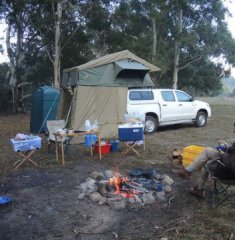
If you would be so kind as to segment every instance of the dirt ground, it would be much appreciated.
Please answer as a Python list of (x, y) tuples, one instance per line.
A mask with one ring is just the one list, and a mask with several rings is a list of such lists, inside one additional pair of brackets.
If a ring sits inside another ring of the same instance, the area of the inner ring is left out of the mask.
[[(131, 153), (122, 157), (118, 151), (104, 156), (100, 162), (97, 154), (91, 158), (88, 151), (83, 144), (72, 145), (65, 157), (66, 161), (65, 166), (55, 160), (55, 155), (47, 153), (46, 137), (42, 135), (43, 141), (42, 148), (36, 152), (33, 159), (39, 164), (39, 168), (27, 163), (14, 171), (13, 166), (18, 157), (12, 149), (9, 139), (20, 133), (29, 133), (30, 114), (0, 116), (0, 195), (10, 195), (14, 201), (8, 205), (0, 206), (0, 239), (6, 240), (35, 239), (41, 240), (62, 239), (96, 240), (125, 239), (129, 240), (138, 239), (160, 239), (164, 237), (168, 239), (235, 239), (234, 221), (235, 212), (234, 207), (231, 203), (212, 210), (209, 204), (209, 193), (211, 182), (207, 185), (207, 200), (198, 200), (186, 192), (197, 176), (197, 172), (191, 180), (182, 180), (172, 174), (172, 168), (179, 167), (173, 165), (171, 154), (174, 149), (197, 144), (215, 147), (219, 138), (231, 142), (235, 137), (232, 128), (235, 103), (234, 99), (205, 99), (211, 103), (213, 116), (206, 127), (200, 129), (190, 125), (180, 125), (161, 128), (157, 133), (146, 136), (146, 150), (140, 149), (142, 158)], [(106, 205), (100, 206), (91, 202), (87, 199), (79, 200), (77, 187), (82, 182), (94, 171), (103, 171), (109, 169), (119, 169), (120, 172), (124, 173), (134, 167), (154, 167), (159, 173), (168, 175), (174, 179), (173, 190), (170, 194), (171, 200), (164, 204), (158, 202), (141, 208), (127, 208), (119, 210), (113, 210)]]

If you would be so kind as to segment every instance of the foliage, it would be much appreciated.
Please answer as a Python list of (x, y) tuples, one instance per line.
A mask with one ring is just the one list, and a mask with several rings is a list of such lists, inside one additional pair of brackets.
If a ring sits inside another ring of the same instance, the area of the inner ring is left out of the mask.
[[(165, 0), (103, 0), (91, 1), (68, 0), (62, 1), (63, 7), (61, 29), (61, 70), (81, 64), (100, 56), (110, 53), (126, 49), (154, 64), (163, 70), (153, 74), (157, 87), (171, 87), (172, 83), (174, 51), (174, 43), (176, 39), (180, 41), (179, 88), (201, 95), (215, 95), (221, 93), (222, 87), (221, 78), (227, 74), (223, 67), (211, 60), (223, 56), (227, 64), (235, 65), (235, 42), (228, 30), (225, 18), (227, 11), (221, 0), (215, 1), (195, 0), (191, 1)], [(52, 84), (53, 80), (53, 63), (52, 59), (55, 53), (55, 33), (56, 7), (59, 0), (25, 1), (1, 0), (0, 5), (0, 18), (12, 25), (11, 35), (15, 35), (18, 26), (17, 16), (21, 18), (22, 28), (22, 51), (24, 58), (18, 72), (19, 76), (19, 82), (32, 82), (34, 87), (45, 83)], [(182, 34), (178, 33), (176, 26), (176, 13), (178, 8), (182, 9), (183, 17), (183, 23)], [(154, 25), (156, 29), (156, 49), (153, 49), (153, 29)], [(16, 45), (12, 42), (11, 46), (12, 52), (16, 54)]]

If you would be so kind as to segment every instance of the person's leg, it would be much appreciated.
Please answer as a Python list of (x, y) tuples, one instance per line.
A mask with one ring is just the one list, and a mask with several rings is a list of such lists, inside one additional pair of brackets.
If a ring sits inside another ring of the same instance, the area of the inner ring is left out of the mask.
[[(204, 199), (205, 198), (204, 189), (209, 175), (206, 169), (206, 168), (203, 167), (200, 172), (200, 176), (197, 178), (197, 182), (196, 186), (191, 189), (190, 190), (189, 192), (193, 195), (201, 199)], [(213, 161), (214, 160), (211, 160), (207, 162)]]
[(209, 160), (211, 160), (219, 158), (220, 154), (217, 150), (210, 147), (206, 147), (204, 151), (196, 158), (193, 161), (189, 166), (180, 170), (173, 170), (176, 175), (183, 177), (190, 177), (193, 171), (201, 169)]
[(200, 170), (201, 168), (205, 166), (206, 163), (210, 160), (216, 159), (220, 157), (220, 152), (215, 149), (210, 147), (206, 147), (204, 151), (196, 158), (194, 160), (191, 164), (187, 167), (186, 168), (187, 171), (192, 172), (196, 170)]

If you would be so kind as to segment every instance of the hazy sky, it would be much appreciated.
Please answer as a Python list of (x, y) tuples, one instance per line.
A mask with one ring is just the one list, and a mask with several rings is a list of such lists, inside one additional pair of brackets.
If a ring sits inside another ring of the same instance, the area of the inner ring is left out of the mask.
[[(226, 19), (228, 23), (228, 27), (232, 34), (233, 38), (235, 38), (235, 0), (223, 0), (223, 1), (225, 5), (229, 10), (232, 15), (231, 17), (227, 17)], [(4, 36), (5, 38), (6, 30), (6, 25), (2, 22), (0, 22), (0, 43), (4, 45), (5, 45)], [(3, 62), (7, 62), (8, 60), (6, 53), (3, 56), (0, 52), (0, 63)], [(232, 71), (232, 75), (235, 76), (235, 68), (233, 68)], [(222, 62), (223, 62), (223, 59), (218, 60)]]

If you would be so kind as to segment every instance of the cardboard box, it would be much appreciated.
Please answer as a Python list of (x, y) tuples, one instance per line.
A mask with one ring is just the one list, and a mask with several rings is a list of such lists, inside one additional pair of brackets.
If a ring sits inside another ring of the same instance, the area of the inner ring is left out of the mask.
[(18, 140), (14, 138), (10, 139), (11, 143), (12, 143), (13, 149), (15, 152), (22, 151), (26, 151), (30, 150), (37, 149), (41, 148), (41, 138), (37, 136), (35, 136), (35, 137), (31, 139), (19, 140)]
[(195, 145), (191, 145), (189, 146), (188, 146), (184, 148), (183, 149), (183, 166), (186, 167), (197, 157), (201, 154), (202, 150), (203, 152), (205, 148), (204, 146)]

